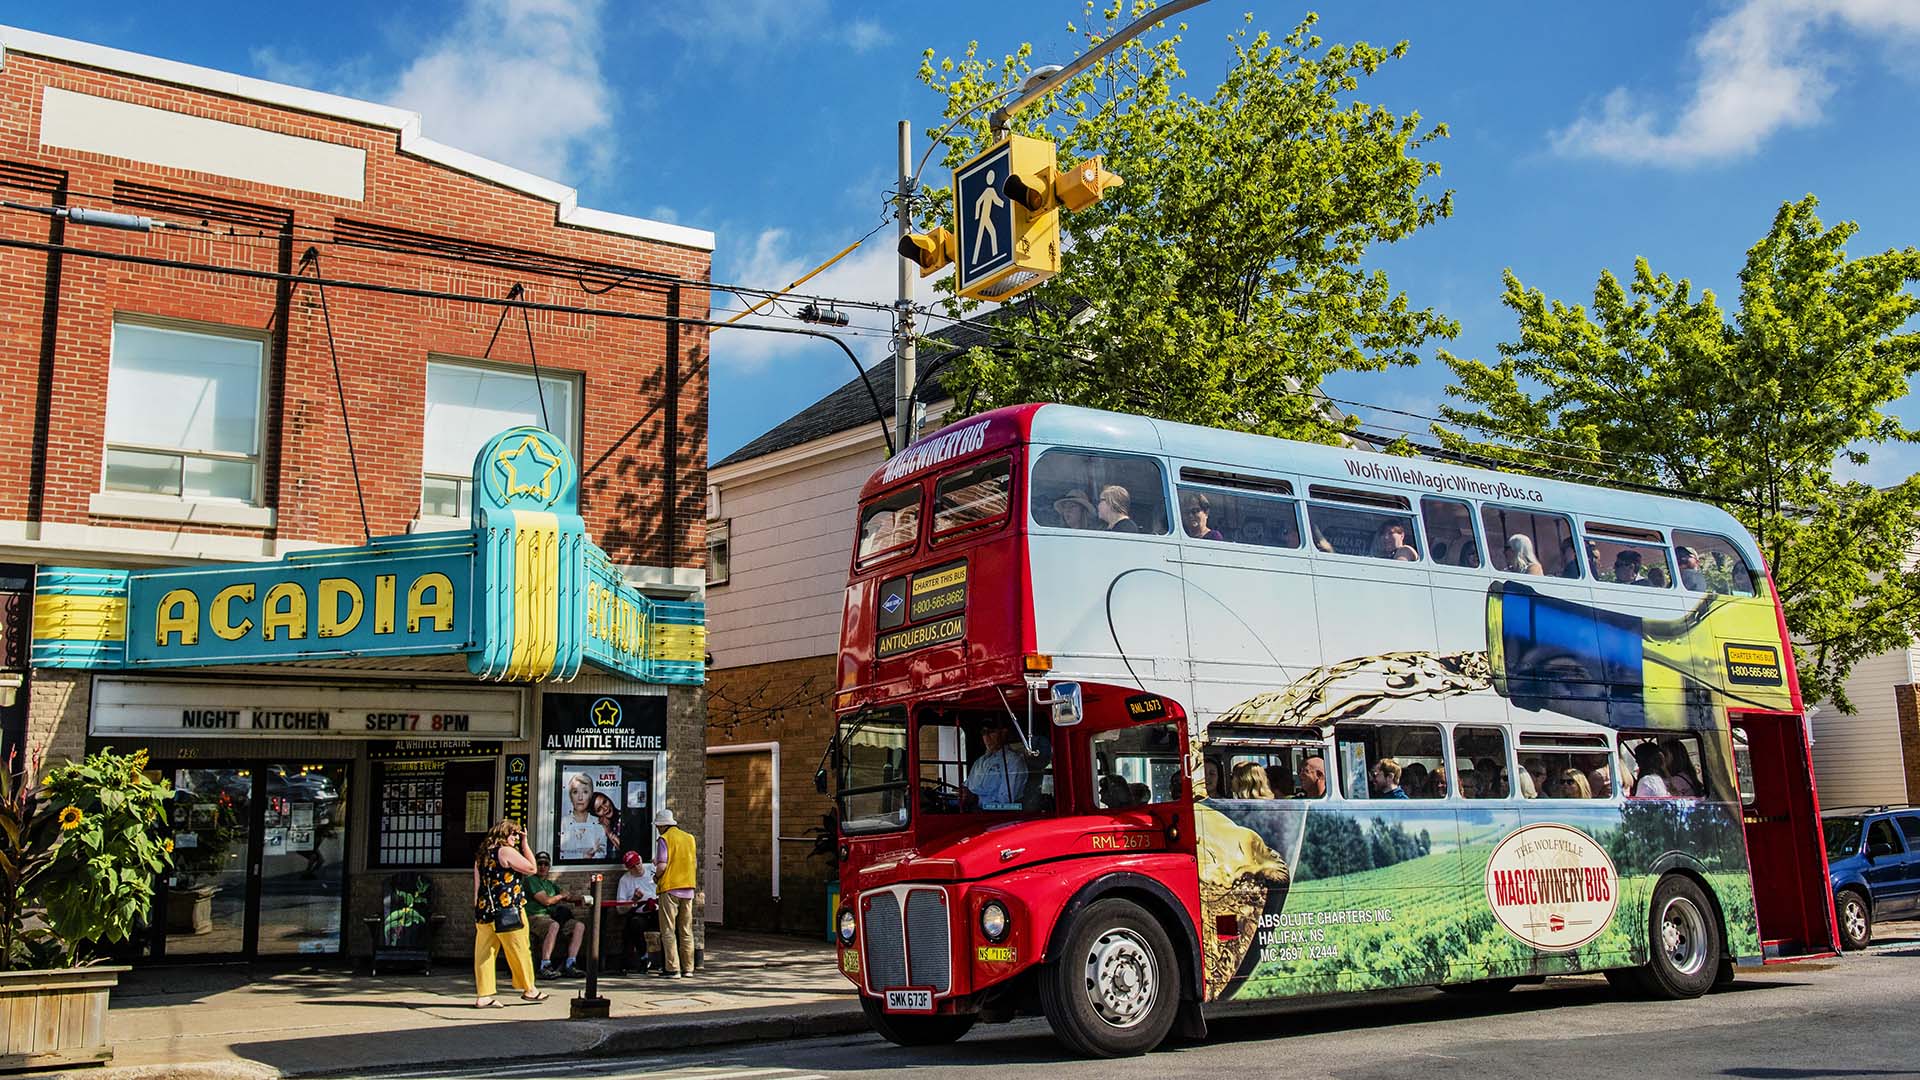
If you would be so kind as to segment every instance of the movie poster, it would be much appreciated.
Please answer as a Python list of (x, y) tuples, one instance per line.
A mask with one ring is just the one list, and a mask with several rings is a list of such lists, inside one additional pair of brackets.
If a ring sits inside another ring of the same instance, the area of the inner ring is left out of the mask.
[(649, 762), (563, 762), (557, 768), (555, 864), (618, 864), (629, 849), (649, 858), (647, 847), (651, 838), (651, 796), (653, 788), (653, 764)]

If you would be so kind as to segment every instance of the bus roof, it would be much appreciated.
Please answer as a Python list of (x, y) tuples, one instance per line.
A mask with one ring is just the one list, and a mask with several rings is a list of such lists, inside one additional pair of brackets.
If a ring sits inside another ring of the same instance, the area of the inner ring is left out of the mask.
[(920, 439), (875, 472), (863, 486), (862, 501), (900, 481), (938, 471), (949, 462), (1018, 443), (1161, 455), (1218, 466), (1246, 468), (1410, 494), (1434, 494), (1576, 513), (1586, 517), (1613, 518), (1723, 534), (1740, 541), (1750, 558), (1758, 554), (1743, 527), (1723, 509), (1701, 502), (1335, 446), (1303, 442), (1060, 404), (1027, 404), (994, 410), (951, 424)]

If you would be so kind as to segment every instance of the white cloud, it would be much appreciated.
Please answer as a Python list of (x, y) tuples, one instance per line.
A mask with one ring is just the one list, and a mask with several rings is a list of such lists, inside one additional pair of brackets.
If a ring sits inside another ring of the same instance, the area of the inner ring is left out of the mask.
[(848, 25), (844, 36), (847, 47), (856, 53), (864, 53), (891, 43), (895, 36), (884, 26), (876, 21), (864, 19), (856, 19)]
[(604, 0), (465, 0), (459, 15), (396, 73), (383, 77), (372, 75), (365, 57), (327, 68), (265, 48), (251, 54), (256, 68), (266, 77), (393, 104), (421, 113), (424, 136), (568, 184), (611, 171), (618, 157), (613, 135), (614, 96), (600, 65)]
[(744, 42), (757, 44), (815, 34), (829, 20), (827, 0), (656, 0), (650, 6), (655, 20), (663, 29), (692, 43), (719, 47)]
[(1776, 131), (1818, 123), (1833, 92), (1840, 62), (1818, 39), (1837, 33), (1853, 36), (1920, 35), (1920, 5), (1910, 0), (1743, 0), (1712, 22), (1693, 45), (1700, 72), (1689, 97), (1669, 123), (1655, 108), (1622, 86), (1605, 95), (1598, 113), (1581, 118), (1551, 135), (1553, 147), (1564, 155), (1673, 166), (1701, 164), (1751, 154)]
[[(896, 299), (898, 258), (890, 231), (882, 230), (838, 263), (797, 288), (798, 293), (890, 304)], [(719, 279), (757, 288), (779, 289), (811, 270), (835, 250), (796, 249), (785, 229), (762, 229), (746, 252), (730, 251), (724, 241), (718, 255)], [(795, 336), (732, 328), (713, 331), (712, 354), (717, 367), (736, 373), (749, 373), (762, 369), (776, 358), (807, 357), (831, 365), (844, 365), (844, 356), (831, 345)], [(860, 309), (844, 309), (850, 320), (849, 328), (809, 327), (790, 318), (800, 301), (781, 301), (780, 306), (788, 317), (760, 314), (741, 320), (743, 324), (812, 328), (832, 333), (852, 347), (865, 366), (885, 356), (889, 350), (888, 333), (873, 330), (889, 326), (891, 313)], [(715, 293), (715, 319), (725, 319), (759, 297), (750, 297), (746, 303), (729, 293)]]

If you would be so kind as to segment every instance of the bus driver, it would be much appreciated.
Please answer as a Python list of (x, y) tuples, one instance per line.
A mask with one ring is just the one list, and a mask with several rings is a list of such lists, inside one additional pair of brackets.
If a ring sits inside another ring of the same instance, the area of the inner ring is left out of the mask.
[(1025, 752), (1008, 746), (1010, 727), (1007, 718), (990, 715), (982, 724), (981, 737), (986, 749), (967, 767), (966, 788), (975, 796), (982, 810), (1020, 810), (1027, 782), (1028, 768)]

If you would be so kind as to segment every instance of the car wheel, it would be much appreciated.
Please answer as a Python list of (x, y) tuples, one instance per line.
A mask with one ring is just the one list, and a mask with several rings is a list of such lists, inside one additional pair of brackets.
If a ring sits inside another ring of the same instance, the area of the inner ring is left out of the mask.
[(885, 1039), (899, 1046), (929, 1046), (949, 1044), (964, 1036), (975, 1023), (977, 1017), (970, 1015), (906, 1015), (886, 1012), (879, 1001), (863, 995), (860, 1000), (862, 1008), (871, 1027)]
[(1648, 962), (1638, 970), (1637, 979), (1646, 995), (1664, 1000), (1699, 997), (1711, 989), (1720, 972), (1721, 934), (1713, 907), (1700, 887), (1691, 879), (1671, 873), (1660, 880), (1655, 889), (1648, 920)]
[(1836, 893), (1835, 904), (1839, 925), (1841, 942), (1844, 949), (1857, 950), (1865, 948), (1871, 943), (1872, 923), (1871, 907), (1863, 895), (1851, 888)]
[(1096, 901), (1077, 916), (1058, 956), (1039, 975), (1042, 1009), (1058, 1039), (1087, 1056), (1106, 1058), (1143, 1054), (1161, 1044), (1176, 1019), (1183, 984), (1177, 959), (1166, 932), (1152, 916), (1128, 899), (1110, 898)]

